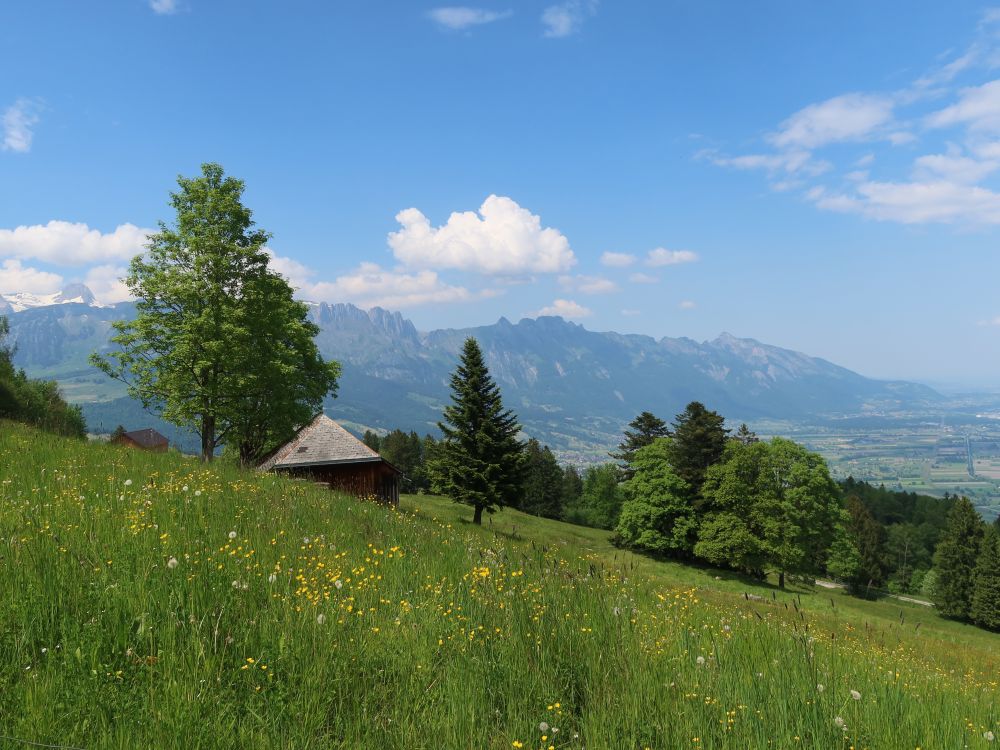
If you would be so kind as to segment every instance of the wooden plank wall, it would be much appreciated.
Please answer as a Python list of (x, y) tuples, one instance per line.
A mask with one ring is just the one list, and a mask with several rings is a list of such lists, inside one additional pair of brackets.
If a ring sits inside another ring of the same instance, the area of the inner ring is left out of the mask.
[(380, 503), (399, 507), (399, 475), (383, 462), (363, 462), (353, 464), (339, 464), (309, 467), (288, 471), (287, 473), (308, 478), (328, 485), (332, 488), (362, 499), (372, 499)]

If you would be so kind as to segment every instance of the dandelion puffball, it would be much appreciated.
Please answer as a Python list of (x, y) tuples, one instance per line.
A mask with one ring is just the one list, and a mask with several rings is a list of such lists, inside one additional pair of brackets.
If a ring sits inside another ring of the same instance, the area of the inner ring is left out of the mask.
[(699, 655), (696, 660), (696, 663), (700, 666), (705, 664), (705, 660), (704, 656)]
[(124, 486), (128, 487), (132, 485), (132, 483), (133, 483), (131, 479), (126, 479), (124, 483)]
[(343, 587), (343, 583), (340, 579), (336, 579), (338, 580), (335, 580), (334, 585), (338, 590), (342, 588)]
[(316, 618), (317, 622), (319, 625), (323, 625), (326, 621), (326, 617), (324, 614), (320, 613)]
[(989, 742), (993, 742), (995, 739), (995, 734), (991, 731), (987, 730), (983, 735), (984, 739)]
[(861, 693), (856, 690), (851, 689), (853, 690), (850, 691), (850, 695), (853, 700), (857, 701), (861, 699)]
[(845, 721), (842, 717), (838, 716), (837, 716), (834, 721), (835, 725), (839, 728), (845, 728)]
[(550, 730), (550, 726), (548, 723), (544, 721), (540, 723), (538, 728), (541, 732), (546, 733)]
[(236, 539), (238, 533), (234, 530), (228, 533), (228, 537), (231, 541), (232, 540)]
[(167, 563), (167, 567), (172, 570), (178, 566), (178, 560), (174, 557), (170, 557)]
[(823, 692), (825, 689), (824, 685), (822, 684), (817, 684), (816, 688), (818, 692)]

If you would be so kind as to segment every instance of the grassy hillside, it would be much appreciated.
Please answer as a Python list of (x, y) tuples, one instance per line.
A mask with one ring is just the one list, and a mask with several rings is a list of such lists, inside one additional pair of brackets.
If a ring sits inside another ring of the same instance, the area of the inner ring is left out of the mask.
[(437, 498), (407, 498), (400, 513), (333, 495), (319, 487), (215, 467), (205, 469), (189, 459), (66, 441), (0, 422), (0, 730), (0, 746), (16, 746), (10, 738), (80, 747), (521, 748), (991, 747), (983, 733), (1000, 733), (1000, 638), (942, 621), (926, 610), (882, 603), (857, 603), (836, 594), (775, 594), (718, 572), (653, 562), (614, 551), (601, 533), (504, 512), (480, 530), (462, 522), (455, 507)]

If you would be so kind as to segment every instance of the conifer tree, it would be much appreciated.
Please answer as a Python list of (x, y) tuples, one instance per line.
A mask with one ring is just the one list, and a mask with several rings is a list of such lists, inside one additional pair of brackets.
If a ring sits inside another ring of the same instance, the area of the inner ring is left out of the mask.
[(525, 447), (524, 478), (524, 487), (518, 508), (530, 514), (554, 519), (560, 517), (562, 513), (563, 472), (548, 446), (542, 446), (536, 439), (531, 438)]
[(437, 424), (444, 437), (435, 450), (429, 466), (435, 489), (456, 501), (474, 507), (474, 524), (481, 524), (483, 510), (490, 513), (507, 505), (515, 504), (522, 489), (523, 447), (516, 437), (520, 428), (516, 416), (503, 406), (500, 390), (488, 371), (480, 347), (473, 337), (465, 339), (460, 363), (450, 379), (452, 403), (444, 408), (443, 420)]
[(699, 402), (695, 401), (688, 404), (684, 411), (678, 415), (672, 426), (672, 440), (669, 446), (668, 458), (677, 475), (687, 483), (694, 498), (699, 495), (708, 468), (722, 459), (729, 431), (724, 426), (724, 418), (716, 412), (709, 410)]
[(934, 600), (940, 614), (957, 619), (967, 619), (970, 611), (975, 573), (980, 544), (984, 531), (984, 523), (970, 501), (963, 496), (953, 506), (949, 514), (946, 529), (934, 554), (934, 566), (937, 572), (936, 588)]
[(671, 434), (665, 422), (648, 411), (643, 411), (629, 423), (628, 427), (624, 432), (623, 440), (619, 445), (617, 451), (610, 452), (609, 456), (623, 463), (621, 470), (623, 479), (629, 479), (633, 473), (632, 464), (636, 451), (654, 442), (658, 438), (667, 437)]
[(732, 438), (742, 444), (747, 445), (758, 442), (759, 438), (756, 433), (751, 430), (746, 423), (741, 423), (741, 424), (737, 431), (733, 434)]
[(974, 574), (974, 583), (969, 616), (974, 624), (992, 630), (1000, 630), (1000, 533), (995, 526), (991, 526), (986, 531), (981, 544), (981, 549)]
[(563, 471), (562, 490), (562, 497), (561, 504), (564, 510), (569, 506), (576, 504), (579, 500), (582, 494), (583, 488), (583, 481), (578, 470), (573, 466), (566, 466)]
[(879, 524), (857, 496), (851, 495), (846, 499), (845, 508), (848, 515), (847, 529), (858, 551), (860, 559), (856, 577), (847, 582), (856, 593), (869, 586), (881, 587), (885, 578), (885, 549), (886, 533), (884, 527)]

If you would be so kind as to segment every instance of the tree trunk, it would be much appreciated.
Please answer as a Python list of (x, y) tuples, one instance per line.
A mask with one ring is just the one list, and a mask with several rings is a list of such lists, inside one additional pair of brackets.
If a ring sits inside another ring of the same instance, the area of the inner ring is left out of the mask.
[(785, 587), (785, 571), (781, 570), (779, 574), (779, 588), (784, 589)]
[(201, 438), (201, 460), (204, 462), (211, 462), (214, 457), (215, 439), (215, 415), (203, 415), (202, 421)]
[(475, 509), (473, 522), (477, 525), (481, 525), (483, 509), (483, 506), (477, 505), (476, 504)]

